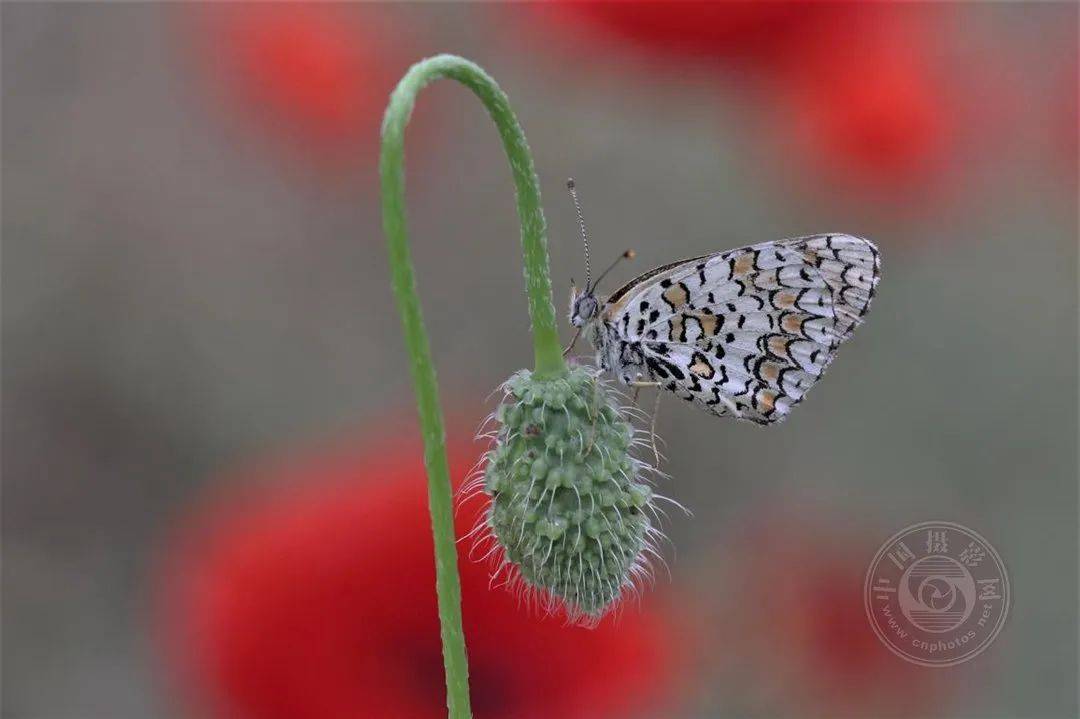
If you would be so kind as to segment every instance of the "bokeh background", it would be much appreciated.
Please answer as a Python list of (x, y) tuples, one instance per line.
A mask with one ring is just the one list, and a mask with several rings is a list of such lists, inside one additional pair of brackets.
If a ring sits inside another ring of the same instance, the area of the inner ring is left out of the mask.
[[(1077, 713), (1077, 7), (1074, 3), (461, 5), (4, 4), (2, 11), (3, 155), (3, 716), (36, 719), (167, 717), (438, 717), (443, 701), (413, 399), (380, 234), (376, 164), (379, 120), (389, 90), (413, 60), (452, 51), (482, 63), (507, 90), (529, 138), (545, 191), (557, 302), (584, 262), (564, 178), (577, 178), (598, 264), (632, 246), (640, 259), (609, 282), (679, 257), (810, 232), (845, 231), (873, 238), (884, 252), (884, 277), (869, 320), (812, 395), (784, 425), (767, 430), (706, 417), (672, 400), (659, 410), (672, 495), (695, 512), (668, 523), (670, 577), (593, 633), (536, 617), (487, 585), (484, 567), (463, 561), (466, 620), (478, 717), (1075, 717)], [(414, 253), (460, 477), (480, 451), (470, 440), (493, 387), (532, 359), (511, 185), (495, 132), (474, 97), (446, 82), (421, 96), (408, 139), (409, 207)], [(1007, 625), (990, 650), (961, 667), (933, 670), (905, 665), (875, 640), (861, 611), (862, 574), (879, 545), (902, 526), (934, 518), (965, 523), (996, 545), (1010, 570), (1015, 601)]]

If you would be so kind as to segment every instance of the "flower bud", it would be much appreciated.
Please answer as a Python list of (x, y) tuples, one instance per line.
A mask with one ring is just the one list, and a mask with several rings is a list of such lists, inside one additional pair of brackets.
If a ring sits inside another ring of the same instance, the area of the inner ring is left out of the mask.
[(493, 539), (505, 558), (496, 573), (508, 571), (507, 584), (538, 591), (540, 602), (549, 612), (561, 605), (571, 621), (594, 625), (641, 576), (651, 576), (645, 553), (655, 553), (650, 540), (661, 535), (645, 513), (655, 515), (652, 489), (642, 476), (654, 468), (632, 456), (636, 431), (610, 390), (590, 368), (576, 366), (558, 378), (536, 378), (527, 370), (518, 371), (503, 385), (504, 399), (490, 419), (497, 425), (489, 435), (495, 440), (471, 489), (482, 489), (492, 500), (484, 520), (485, 538)]

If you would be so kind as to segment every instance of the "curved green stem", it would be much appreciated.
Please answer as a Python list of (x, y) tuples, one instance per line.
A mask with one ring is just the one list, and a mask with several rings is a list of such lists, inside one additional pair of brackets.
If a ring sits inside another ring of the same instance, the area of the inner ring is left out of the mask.
[(392, 94), (383, 121), (380, 167), (384, 232), (388, 243), (393, 287), (403, 324), (423, 435), (436, 563), (436, 582), (447, 689), (447, 700), (450, 719), (470, 718), (467, 658), (461, 620), (461, 596), (453, 522), (452, 493), (445, 444), (445, 435), (435, 376), (408, 244), (404, 190), (404, 133), (418, 93), (433, 80), (446, 77), (464, 84), (483, 102), (500, 133), (513, 175), (520, 221), (527, 295), (534, 336), (536, 376), (552, 376), (565, 372), (551, 295), (545, 221), (540, 204), (539, 184), (527, 142), (502, 90), (480, 67), (458, 56), (441, 55), (421, 61), (409, 69)]

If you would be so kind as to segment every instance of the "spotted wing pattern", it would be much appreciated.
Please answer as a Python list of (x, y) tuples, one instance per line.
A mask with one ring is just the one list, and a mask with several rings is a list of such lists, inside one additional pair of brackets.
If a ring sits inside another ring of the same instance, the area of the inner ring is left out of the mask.
[(625, 382), (638, 372), (682, 398), (719, 415), (729, 415), (764, 425), (782, 420), (824, 373), (841, 343), (848, 339), (868, 311), (880, 273), (879, 252), (870, 241), (845, 234), (809, 236), (746, 247), (671, 264), (636, 279), (607, 299), (602, 318), (610, 335), (622, 344), (620, 373)]

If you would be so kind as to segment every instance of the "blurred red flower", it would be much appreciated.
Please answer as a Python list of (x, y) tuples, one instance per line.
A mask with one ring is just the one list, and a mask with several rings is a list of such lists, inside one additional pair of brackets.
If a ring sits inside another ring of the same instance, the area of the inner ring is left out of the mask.
[(813, 31), (822, 18), (835, 12), (839, 6), (821, 3), (789, 3), (766, 0), (746, 0), (738, 2), (679, 2), (630, 0), (623, 2), (559, 2), (559, 19), (565, 25), (582, 27), (599, 37), (622, 42), (658, 57), (707, 61), (749, 60), (770, 64), (787, 57), (802, 44), (802, 38)]
[[(415, 444), (386, 440), (363, 451), (351, 450), (252, 471), (230, 496), (213, 498), (182, 529), (168, 556), (160, 592), (166, 654), (183, 693), (211, 717), (275, 719), (358, 717), (445, 717), (445, 697), (434, 585), (434, 568), (421, 453)], [(474, 709), (477, 717), (624, 717), (671, 698), (675, 658), (667, 623), (656, 611), (632, 609), (592, 631), (566, 625), (558, 618), (542, 618), (501, 588), (489, 589), (488, 567), (461, 557), (460, 567)], [(460, 444), (452, 457), (455, 477), (464, 476), (476, 452)], [(459, 535), (472, 524), (485, 499), (462, 507), (458, 521)]]
[(764, 138), (785, 161), (793, 153), (806, 167), (795, 174), (820, 187), (881, 191), (884, 197), (916, 188), (930, 197), (942, 187), (941, 172), (953, 158), (964, 90), (941, 61), (937, 41), (942, 13), (939, 8), (923, 5), (748, 1), (735, 2), (569, 2), (541, 6), (563, 31), (581, 28), (588, 36), (584, 42), (603, 41), (599, 55), (620, 44), (642, 57), (669, 62), (680, 68), (692, 63), (715, 68), (738, 103), (761, 102), (761, 110), (772, 119)]
[(239, 112), (249, 126), (301, 150), (309, 158), (332, 166), (353, 163), (376, 145), (383, 106), (406, 62), (393, 62), (401, 47), (401, 37), (392, 45), (384, 41), (385, 30), (377, 26), (386, 19), (374, 9), (340, 5), (308, 3), (241, 3), (190, 7), (194, 54), (225, 106)]
[(862, 592), (867, 564), (884, 537), (853, 529), (849, 518), (810, 517), (804, 510), (796, 514), (773, 510), (737, 529), (722, 547), (718, 572), (709, 585), (719, 587), (717, 602), (712, 606), (714, 638), (728, 650), (719, 656), (717, 698), (726, 710), (772, 716), (888, 717), (926, 716), (944, 709), (944, 685), (930, 672), (897, 658), (876, 638), (863, 611)]
[(778, 131), (786, 129), (811, 160), (828, 171), (830, 177), (861, 188), (891, 190), (941, 186), (940, 173), (956, 151), (955, 140), (960, 120), (963, 89), (950, 82), (948, 70), (935, 60), (934, 21), (940, 16), (937, 7), (873, 5), (852, 10), (841, 23), (832, 23), (822, 29), (800, 49), (799, 60), (778, 78), (780, 93)]
[(1056, 153), (1067, 173), (1068, 186), (1075, 194), (1080, 172), (1077, 161), (1078, 153), (1080, 153), (1080, 81), (1075, 63), (1071, 63), (1064, 72), (1063, 89), (1059, 96), (1060, 100), (1054, 116), (1061, 128), (1058, 145), (1062, 150)]

